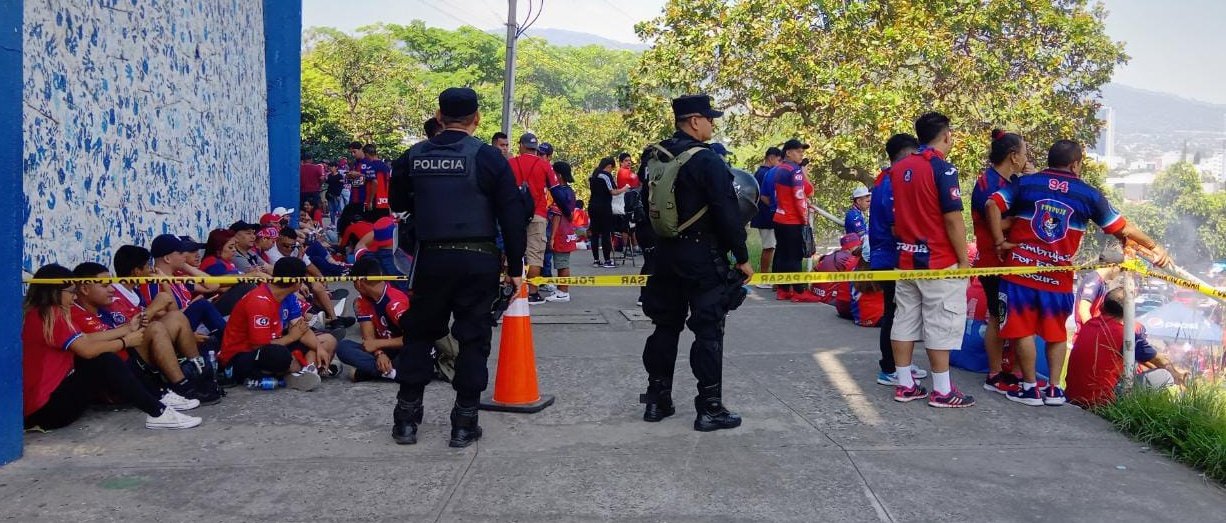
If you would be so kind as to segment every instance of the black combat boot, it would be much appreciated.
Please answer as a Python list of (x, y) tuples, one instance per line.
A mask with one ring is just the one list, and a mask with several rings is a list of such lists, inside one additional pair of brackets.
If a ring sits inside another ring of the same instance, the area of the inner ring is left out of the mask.
[(451, 436), (449, 442), (449, 446), (455, 448), (461, 448), (466, 447), (477, 441), (482, 436), (482, 431), (478, 424), (478, 407), (462, 407), (457, 404), (451, 412), (450, 418), (452, 423)]
[(421, 397), (414, 400), (399, 399), (393, 413), (394, 420), (392, 434), (394, 440), (397, 444), (408, 445), (417, 443), (417, 431), (423, 416), (423, 407)]
[(651, 377), (646, 394), (640, 395), (640, 403), (646, 404), (643, 416), (644, 421), (651, 422), (658, 422), (675, 413), (675, 408), (671, 396), (671, 379)]
[(721, 396), (722, 391), (720, 383), (712, 386), (700, 388), (698, 394), (695, 398), (695, 405), (697, 416), (693, 426), (695, 430), (705, 432), (723, 429), (735, 428), (741, 425), (741, 417), (729, 411), (723, 406)]

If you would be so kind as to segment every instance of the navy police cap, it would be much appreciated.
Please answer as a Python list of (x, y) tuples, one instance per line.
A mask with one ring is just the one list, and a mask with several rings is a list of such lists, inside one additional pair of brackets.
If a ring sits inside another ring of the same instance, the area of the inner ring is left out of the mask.
[(686, 95), (672, 100), (672, 107), (675, 119), (679, 119), (695, 115), (711, 118), (721, 117), (724, 112), (716, 110), (711, 107), (711, 96), (704, 94)]
[(478, 111), (478, 98), (476, 93), (473, 89), (464, 87), (453, 87), (445, 90), (439, 95), (439, 110), (445, 116), (458, 118), (472, 115)]

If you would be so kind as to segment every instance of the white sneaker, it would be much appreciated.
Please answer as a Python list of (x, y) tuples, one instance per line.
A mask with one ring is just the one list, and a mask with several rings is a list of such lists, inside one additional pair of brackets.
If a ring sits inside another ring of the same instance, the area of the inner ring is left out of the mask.
[(311, 391), (318, 387), (321, 383), (321, 378), (317, 373), (308, 371), (304, 369), (303, 371), (289, 374), (285, 377), (287, 386), (296, 390), (305, 391)]
[(773, 289), (774, 286), (769, 284), (756, 284), (755, 287), (759, 289)]
[(200, 406), (199, 400), (186, 398), (168, 389), (160, 400), (162, 404), (174, 410), (181, 411), (191, 410)]
[(570, 297), (569, 293), (565, 292), (557, 292), (549, 296), (545, 297), (545, 301), (552, 302), (570, 302)]
[(145, 424), (148, 429), (184, 429), (196, 427), (202, 423), (202, 418), (191, 416), (181, 413), (173, 408), (166, 407), (160, 416), (147, 416)]
[(538, 287), (540, 291), (548, 292), (552, 293), (557, 291), (556, 285), (548, 284), (543, 284)]

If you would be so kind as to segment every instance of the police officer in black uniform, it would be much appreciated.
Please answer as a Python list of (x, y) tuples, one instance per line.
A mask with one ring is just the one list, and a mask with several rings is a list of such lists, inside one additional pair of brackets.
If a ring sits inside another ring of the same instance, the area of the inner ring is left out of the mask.
[[(525, 251), (527, 215), (510, 166), (500, 151), (472, 136), (480, 121), (477, 94), (470, 88), (448, 88), (440, 94), (437, 118), (445, 130), (428, 140), (415, 145), (395, 162), (389, 202), (393, 211), (410, 213), (417, 241), (409, 311), (400, 319), (406, 345), (395, 365), (400, 388), (393, 416), (393, 439), (400, 444), (413, 444), (423, 415), (422, 392), (433, 376), (432, 341), (447, 335), (449, 322), (455, 317), (450, 332), (460, 345), (453, 382), (457, 397), (450, 417), (452, 425), (449, 446), (466, 447), (481, 437), (477, 406), (488, 381), (487, 361), (492, 333), (491, 306), (498, 296), (502, 261), (495, 239), (500, 227), (507, 260), (521, 260)], [(509, 280), (518, 288), (521, 282), (522, 264), (515, 262), (508, 265)]]
[[(713, 137), (714, 119), (724, 114), (711, 108), (711, 98), (706, 95), (689, 95), (672, 100), (676, 134), (659, 144), (675, 157), (694, 147), (707, 148), (694, 154), (680, 169), (675, 185), (678, 224), (684, 223), (705, 207), (705, 214), (676, 238), (657, 238), (654, 271), (643, 294), (643, 308), (656, 327), (646, 342), (642, 358), (648, 375), (648, 390), (641, 400), (645, 404), (644, 421), (656, 422), (675, 413), (671, 392), (680, 333), (687, 324), (696, 337), (690, 351), (690, 363), (697, 380), (695, 430), (704, 432), (740, 426), (741, 418), (725, 408), (722, 402), (722, 356), (725, 317), (729, 307), (725, 292), (731, 279), (735, 287), (754, 273), (747, 260), (745, 221), (740, 215), (733, 185), (733, 176), (726, 163), (703, 142)], [(650, 146), (644, 154), (644, 166), (653, 154), (660, 160), (668, 159)], [(730, 278), (733, 270), (739, 270), (742, 277)], [(730, 252), (735, 261), (735, 269), (727, 258)], [(645, 183), (644, 192), (650, 191), (649, 183)], [(650, 195), (645, 193), (644, 200), (650, 202)]]

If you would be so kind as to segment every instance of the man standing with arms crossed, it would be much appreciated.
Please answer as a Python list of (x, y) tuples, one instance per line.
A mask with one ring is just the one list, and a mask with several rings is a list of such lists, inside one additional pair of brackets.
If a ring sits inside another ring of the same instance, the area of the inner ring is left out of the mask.
[[(930, 112), (921, 116), (915, 123), (917, 138), (922, 145), (918, 151), (900, 160), (890, 168), (890, 181), (894, 197), (894, 215), (905, 217), (894, 221), (899, 270), (970, 268), (957, 168), (944, 159), (953, 145), (949, 119), (940, 113)], [(904, 402), (927, 398), (929, 406), (941, 408), (971, 407), (975, 400), (952, 386), (949, 369), (950, 351), (960, 349), (965, 326), (967, 277), (937, 280), (901, 280), (896, 283), (895, 295), (896, 309), (891, 334), (896, 370), (895, 401)], [(911, 371), (914, 345), (921, 338), (925, 343), (934, 378), (932, 394), (915, 382)]]

